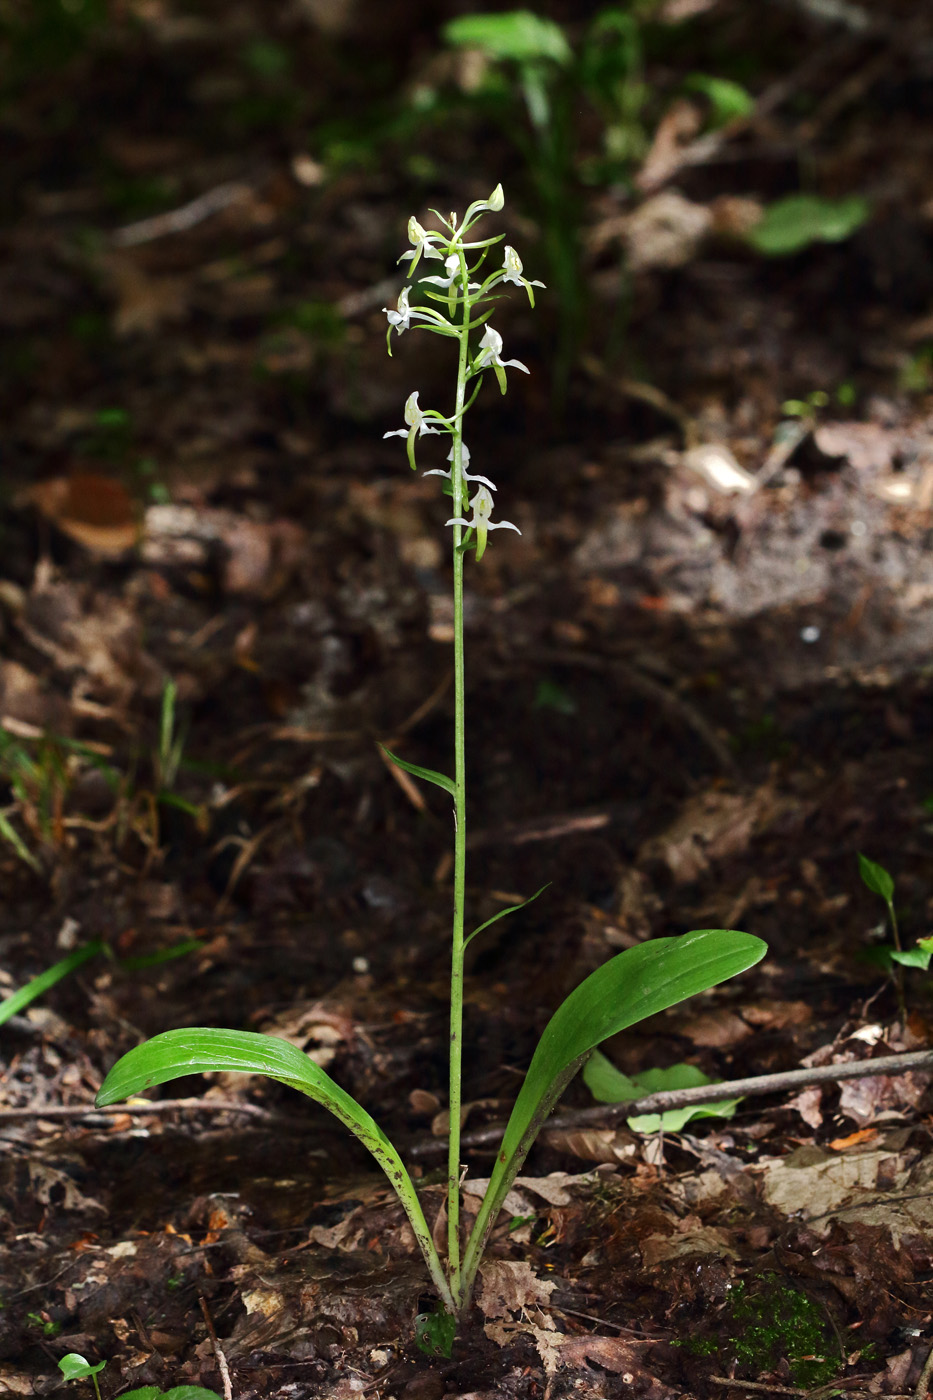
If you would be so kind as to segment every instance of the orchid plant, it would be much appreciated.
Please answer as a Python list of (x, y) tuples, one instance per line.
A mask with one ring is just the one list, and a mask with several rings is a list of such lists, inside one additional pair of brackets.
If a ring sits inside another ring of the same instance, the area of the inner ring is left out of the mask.
[(462, 1162), (460, 1148), (464, 955), (467, 945), (494, 922), (531, 901), (509, 907), (466, 934), (466, 736), (463, 601), (464, 572), (469, 555), (481, 562), (492, 530), (519, 530), (511, 521), (493, 519), (495, 483), (473, 471), (463, 433), (465, 417), (490, 370), (504, 395), (508, 386), (507, 370), (530, 372), (519, 360), (504, 358), (502, 337), (489, 321), (503, 285), (524, 289), (533, 308), (536, 281), (526, 278), (518, 252), (506, 245), (502, 265), (482, 275), (488, 256), (503, 237), (474, 237), (479, 219), (504, 209), (504, 193), (498, 185), (489, 198), (471, 203), (464, 217), (437, 215), (441, 228), (427, 230), (412, 216), (408, 228), (411, 249), (402, 255), (411, 280), (421, 264), (441, 263), (445, 271), (418, 279), (419, 304), (412, 306), (412, 283), (407, 281), (388, 317), (387, 343), (411, 329), (425, 330), (454, 341), (457, 357), (456, 391), (450, 412), (421, 407), (418, 390), (411, 393), (404, 406), (404, 426), (383, 435), (405, 438), (409, 466), (417, 471), (420, 440), (431, 435), (449, 438), (448, 468), (434, 467), (424, 474), (440, 476), (453, 505), (446, 526), (452, 530), (451, 564), (454, 608), (453, 777), (388, 755), (402, 769), (443, 789), (452, 798), (454, 844), (449, 1057), (449, 1131), (446, 1206), (446, 1250), (442, 1258), (413, 1180), (394, 1146), (366, 1110), (297, 1047), (279, 1038), (236, 1029), (190, 1028), (167, 1031), (132, 1050), (111, 1069), (96, 1099), (106, 1106), (181, 1076), (212, 1071), (260, 1073), (296, 1088), (330, 1110), (367, 1147), (387, 1175), (407, 1215), (438, 1296), (438, 1311), (420, 1319), (419, 1339), (448, 1351), (456, 1321), (466, 1313), (487, 1241), (517, 1173), (555, 1103), (600, 1042), (639, 1021), (749, 968), (763, 956), (766, 947), (758, 938), (733, 930), (700, 930), (678, 937), (658, 938), (627, 949), (596, 970), (565, 999), (544, 1030), (505, 1130), (482, 1206), (468, 1231), (461, 1217)]

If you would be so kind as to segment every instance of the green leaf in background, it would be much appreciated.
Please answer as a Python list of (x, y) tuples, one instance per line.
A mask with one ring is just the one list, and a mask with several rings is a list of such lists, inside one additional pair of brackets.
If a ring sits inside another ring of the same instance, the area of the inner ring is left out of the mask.
[(102, 1361), (95, 1366), (91, 1366), (84, 1357), (76, 1353), (69, 1353), (60, 1359), (58, 1363), (59, 1368), (65, 1380), (75, 1380), (87, 1378), (97, 1374), (105, 1367), (107, 1361)]
[(18, 991), (0, 1002), (0, 1026), (39, 997), (46, 991), (83, 964), (101, 952), (103, 946), (100, 941), (95, 941), (75, 951), (34, 978)]
[(451, 45), (479, 49), (495, 60), (512, 60), (523, 63), (547, 58), (565, 66), (572, 60), (572, 52), (562, 29), (554, 22), (525, 9), (499, 13), (468, 14), (449, 21), (443, 28), (443, 38)]
[(402, 760), (382, 745), (379, 746), (390, 761), (398, 767), (411, 775), (433, 783), (441, 787), (452, 796), (456, 796), (456, 788), (453, 780), (434, 770)]
[[(687, 1064), (679, 1064), (662, 1069), (650, 1069), (630, 1078), (618, 1070), (598, 1049), (584, 1066), (583, 1079), (595, 1099), (601, 1102), (622, 1103), (635, 1100), (651, 1093), (689, 1088), (715, 1083), (697, 1067)], [(634, 1131), (643, 1133), (678, 1132), (693, 1118), (712, 1117), (732, 1117), (741, 1098), (734, 1098), (667, 1110), (661, 1113), (637, 1115), (627, 1119), (628, 1126)]]
[(164, 1392), (157, 1386), (149, 1385), (125, 1392), (120, 1396), (120, 1400), (221, 1400), (214, 1391), (196, 1385), (181, 1385)]
[(538, 682), (533, 703), (535, 709), (548, 709), (560, 714), (569, 716), (575, 714), (578, 709), (577, 701), (573, 697), (564, 687), (554, 680), (545, 678)]
[(707, 98), (711, 107), (711, 126), (717, 128), (736, 118), (747, 116), (754, 108), (755, 104), (752, 96), (743, 86), (729, 79), (697, 73), (690, 76), (685, 85), (688, 90), (698, 92)]
[[(219, 1400), (216, 1392), (199, 1386), (191, 1385), (181, 1385), (170, 1389), (162, 1394), (162, 1400)], [(130, 1400), (133, 1393), (131, 1391), (128, 1396), (124, 1395), (120, 1400)]]
[(766, 208), (763, 218), (747, 236), (750, 243), (759, 252), (768, 256), (786, 256), (797, 252), (817, 242), (839, 242), (849, 237), (866, 222), (870, 214), (870, 206), (862, 196), (834, 200), (812, 195), (793, 195), (777, 201)]
[(933, 950), (918, 945), (911, 949), (902, 950), (894, 949), (889, 950), (890, 961), (904, 966), (917, 968), (927, 971), (933, 954)]
[(894, 891), (894, 880), (884, 867), (859, 853), (858, 858), (860, 874), (863, 882), (869, 890), (881, 896), (888, 904), (892, 903)]
[(467, 1248), (464, 1265), (466, 1278), (471, 1279), (481, 1257), (486, 1236), (528, 1151), (561, 1094), (597, 1045), (620, 1031), (748, 969), (765, 956), (766, 944), (756, 937), (734, 930), (699, 930), (678, 937), (654, 939), (625, 950), (588, 976), (565, 1000), (545, 1027), (505, 1131), (485, 1197)]

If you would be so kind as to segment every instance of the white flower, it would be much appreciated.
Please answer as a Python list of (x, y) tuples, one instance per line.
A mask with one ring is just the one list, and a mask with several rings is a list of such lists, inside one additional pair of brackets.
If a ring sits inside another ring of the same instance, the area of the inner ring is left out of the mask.
[(484, 485), (480, 487), (470, 502), (473, 513), (471, 518), (456, 517), (446, 522), (447, 525), (458, 525), (475, 529), (477, 534), (476, 554), (477, 562), (481, 559), (486, 547), (488, 531), (500, 528), (509, 528), (521, 534), (517, 526), (509, 522), (491, 522), (490, 517), (494, 503), (488, 489)]
[[(470, 452), (466, 444), (461, 443), (461, 472), (463, 480), (467, 482), (478, 482), (494, 491), (497, 487), (487, 478), (480, 475), (470, 475), (467, 470), (470, 459)], [(452, 476), (452, 470), (431, 469), (423, 475), (437, 475), (450, 480)], [(452, 448), (446, 460), (453, 462), (454, 449)]]
[(515, 360), (502, 360), (501, 356), (503, 347), (502, 337), (488, 323), (479, 345), (480, 352), (471, 369), (474, 374), (490, 367), (494, 369), (501, 391), (504, 395), (506, 391), (505, 367), (515, 367), (526, 373), (531, 373), (522, 362)]
[(531, 306), (534, 307), (534, 296), (532, 288), (536, 286), (544, 289), (545, 285), (539, 280), (530, 281), (523, 276), (523, 265), (515, 249), (507, 245), (504, 251), (504, 259), (502, 281), (511, 283), (517, 286), (524, 286), (528, 294)]
[(414, 450), (416, 437), (427, 434), (438, 434), (442, 429), (434, 426), (421, 411), (418, 403), (419, 391), (415, 391), (407, 398), (404, 409), (404, 417), (407, 427), (383, 433), (384, 439), (396, 436), (406, 437), (408, 458), (412, 470), (416, 469)]
[[(460, 259), (458, 254), (453, 254), (445, 259), (445, 269), (448, 275), (444, 278), (438, 275), (425, 277), (419, 280), (423, 284), (432, 284), (449, 291), (455, 281), (460, 279)], [(474, 291), (479, 289), (479, 283), (468, 283), (468, 291)]]
[(383, 307), (389, 323), (387, 334), (387, 347), (391, 356), (391, 334), (393, 327), (398, 335), (411, 328), (412, 318), (433, 323), (439, 323), (446, 326), (444, 319), (440, 314), (432, 309), (422, 310), (412, 309), (409, 304), (410, 288), (407, 284), (402, 288), (395, 309)]
[(388, 318), (390, 329), (394, 327), (399, 335), (409, 328), (412, 312), (409, 306), (410, 288), (404, 285), (399, 296), (396, 309), (381, 308)]
[(413, 273), (422, 255), (428, 258), (442, 259), (443, 255), (435, 245), (438, 243), (447, 246), (447, 239), (440, 233), (425, 230), (414, 216), (409, 219), (408, 230), (409, 241), (414, 245), (413, 251), (408, 251), (402, 254), (398, 261), (412, 260), (412, 265), (409, 271), (409, 276)]

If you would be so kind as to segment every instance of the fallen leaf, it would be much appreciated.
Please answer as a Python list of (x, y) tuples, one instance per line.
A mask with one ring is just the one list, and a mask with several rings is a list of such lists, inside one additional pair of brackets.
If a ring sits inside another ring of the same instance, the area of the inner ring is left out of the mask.
[(847, 1149), (876, 1139), (879, 1135), (877, 1129), (867, 1128), (856, 1132), (844, 1137), (834, 1139), (827, 1144), (833, 1151), (843, 1151)]
[(739, 1254), (729, 1242), (725, 1232), (709, 1225), (701, 1225), (694, 1216), (691, 1224), (687, 1229), (687, 1220), (679, 1222), (678, 1229), (672, 1234), (655, 1233), (645, 1237), (640, 1244), (643, 1265), (647, 1268), (666, 1261), (698, 1254), (737, 1259)]
[(98, 473), (80, 472), (69, 476), (46, 479), (28, 488), (18, 499), (33, 505), (46, 520), (62, 533), (92, 552), (106, 558), (117, 558), (134, 548), (140, 537), (140, 525), (135, 504), (123, 485), (118, 481)]
[(901, 1187), (907, 1181), (908, 1169), (905, 1157), (885, 1148), (834, 1155), (814, 1146), (803, 1146), (784, 1158), (762, 1159), (753, 1170), (764, 1172), (763, 1194), (766, 1202), (786, 1215), (798, 1214), (808, 1220), (835, 1214), (843, 1205), (856, 1202), (876, 1191), (882, 1181), (886, 1191)]
[(684, 266), (694, 258), (702, 240), (712, 226), (713, 216), (706, 206), (688, 200), (674, 191), (665, 191), (646, 200), (629, 218), (626, 230), (629, 269), (636, 271), (656, 267), (668, 269)]

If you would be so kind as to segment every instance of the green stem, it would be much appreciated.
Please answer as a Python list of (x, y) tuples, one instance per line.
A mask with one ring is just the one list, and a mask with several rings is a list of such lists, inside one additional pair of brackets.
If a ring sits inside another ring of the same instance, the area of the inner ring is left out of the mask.
[[(462, 1055), (465, 870), (466, 859), (465, 694), (463, 617), (463, 577), (462, 526), (453, 526), (454, 679), (455, 821), (454, 850), (454, 891), (450, 1007), (448, 1197), (448, 1276), (450, 1289), (458, 1309), (461, 1301), (460, 1224), (460, 1134)], [(454, 516), (462, 516), (466, 505), (462, 469), (462, 427), (469, 359), (470, 299), (467, 289), (468, 277), (465, 255), (460, 253), (463, 294), (463, 315), (460, 336), (451, 479)]]

